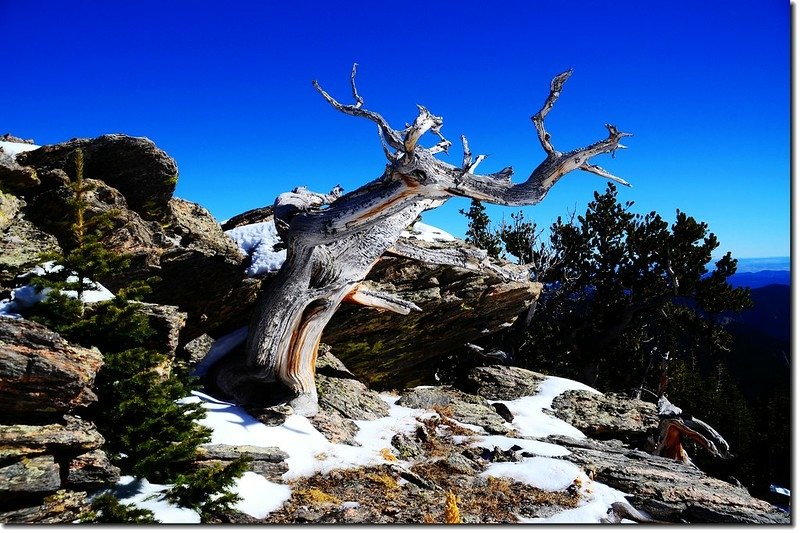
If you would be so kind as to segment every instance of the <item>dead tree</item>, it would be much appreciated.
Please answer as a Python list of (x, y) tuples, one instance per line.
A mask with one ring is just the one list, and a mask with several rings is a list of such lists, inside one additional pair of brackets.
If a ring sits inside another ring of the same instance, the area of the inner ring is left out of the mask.
[(681, 409), (670, 402), (665, 396), (660, 396), (658, 403), (658, 412), (660, 420), (658, 441), (654, 454), (670, 458), (685, 464), (690, 464), (691, 460), (682, 444), (682, 438), (686, 437), (700, 445), (716, 457), (727, 459), (731, 457), (729, 444), (715, 429), (703, 421), (685, 413)]
[[(414, 123), (401, 130), (394, 129), (380, 114), (366, 109), (355, 85), (356, 64), (350, 76), (354, 104), (344, 105), (325, 92), (315, 80), (312, 84), (331, 106), (347, 115), (364, 118), (376, 124), (388, 163), (382, 176), (346, 195), (337, 189), (326, 195), (300, 189), (279, 196), (274, 204), (275, 223), (287, 246), (287, 259), (269, 289), (261, 295), (252, 319), (246, 348), (247, 362), (227, 369), (218, 375), (218, 385), (241, 403), (252, 401), (253, 384), (277, 382), (287, 386), (295, 396), (291, 403), (297, 413), (312, 414), (317, 408), (314, 372), (317, 349), (323, 329), (343, 300), (407, 315), (416, 306), (391, 295), (366, 290), (360, 283), (386, 250), (418, 260), (475, 269), (490, 268), (486, 257), (465, 252), (446, 252), (396, 245), (402, 231), (424, 211), (439, 206), (455, 195), (508, 206), (532, 205), (540, 202), (559, 179), (573, 170), (583, 170), (628, 186), (627, 182), (589, 162), (592, 157), (624, 148), (619, 141), (628, 134), (607, 123), (608, 137), (588, 146), (564, 152), (555, 149), (543, 123), (572, 71), (566, 71), (553, 79), (543, 107), (531, 117), (546, 157), (523, 183), (513, 184), (511, 167), (487, 175), (475, 172), (485, 155), (473, 158), (466, 137), (462, 136), (463, 159), (460, 167), (435, 158), (436, 154), (447, 151), (451, 144), (441, 133), (443, 120), (420, 105)], [(439, 141), (430, 148), (420, 145), (426, 132), (435, 135)], [(519, 270), (500, 272), (501, 276), (519, 278)]]

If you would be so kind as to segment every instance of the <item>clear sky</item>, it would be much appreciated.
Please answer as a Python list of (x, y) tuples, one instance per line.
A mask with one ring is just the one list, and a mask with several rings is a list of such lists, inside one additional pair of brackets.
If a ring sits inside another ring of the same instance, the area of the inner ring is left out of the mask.
[[(219, 219), (272, 203), (277, 194), (300, 184), (325, 192), (339, 183), (349, 191), (382, 173), (385, 161), (372, 123), (336, 113), (311, 87), (315, 78), (333, 95), (349, 103), (349, 74), (352, 62), (359, 62), (359, 87), (367, 108), (380, 112), (398, 129), (415, 117), (418, 102), (445, 119), (443, 132), (453, 143), (452, 162), (460, 160), (459, 135), (467, 134), (473, 152), (491, 155), (480, 169), (489, 173), (511, 164), (520, 181), (544, 158), (529, 117), (541, 106), (552, 76), (570, 67), (575, 71), (546, 123), (557, 149), (567, 150), (605, 137), (605, 121), (635, 134), (613, 161), (607, 156), (594, 161), (635, 185), (619, 194), (642, 212), (655, 210), (671, 221), (676, 207), (708, 223), (726, 250), (740, 257), (789, 256), (790, 204), (789, 130), (790, 7), (786, 0), (552, 1), (499, 2), (491, 8), (486, 1), (431, 2), (304, 2), (247, 1), (27, 2), (0, 0), (0, 33), (3, 45), (0, 130), (45, 144), (114, 132), (149, 137), (176, 159), (181, 172), (176, 195), (203, 204)], [(524, 210), (543, 227), (570, 210), (583, 211), (595, 189), (605, 189), (604, 181), (593, 175), (576, 171), (559, 182), (541, 204)], [(456, 198), (423, 218), (460, 236), (467, 225), (457, 211), (469, 202)], [(495, 221), (512, 208), (489, 208)]]

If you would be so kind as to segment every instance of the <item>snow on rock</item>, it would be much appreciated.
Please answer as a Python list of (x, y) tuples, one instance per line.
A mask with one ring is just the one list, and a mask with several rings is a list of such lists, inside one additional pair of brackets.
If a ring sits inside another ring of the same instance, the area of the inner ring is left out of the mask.
[(547, 457), (531, 457), (519, 462), (499, 462), (490, 464), (480, 475), (486, 477), (509, 478), (546, 491), (563, 491), (573, 483), (581, 474), (581, 469), (575, 464), (564, 460)]
[(251, 277), (264, 273), (278, 271), (281, 267), (286, 258), (286, 250), (275, 251), (275, 245), (281, 242), (273, 221), (269, 221), (240, 226), (224, 232), (235, 241), (240, 248), (250, 259), (250, 264), (245, 272)]
[[(291, 415), (279, 426), (265, 426), (239, 406), (220, 400), (201, 392), (194, 391), (190, 397), (184, 398), (182, 402), (202, 403), (206, 409), (206, 417), (199, 422), (212, 430), (211, 442), (215, 444), (276, 446), (288, 454), (286, 461), (289, 470), (281, 478), (286, 482), (320, 473), (325, 474), (333, 470), (377, 465), (389, 463), (383, 451), (392, 448), (391, 438), (398, 433), (412, 434), (421, 420), (438, 415), (434, 411), (397, 406), (398, 396), (385, 393), (380, 397), (391, 406), (388, 416), (369, 421), (354, 421), (360, 429), (354, 439), (360, 446), (330, 443), (304, 416)], [(577, 508), (565, 510), (545, 519), (519, 516), (520, 522), (595, 523), (603, 520), (611, 503), (625, 499), (623, 493), (588, 478), (576, 464), (559, 458), (570, 454), (566, 448), (532, 439), (550, 434), (582, 436), (575, 428), (543, 412), (558, 394), (571, 389), (595, 390), (577, 382), (561, 378), (550, 377), (542, 383), (537, 394), (505, 403), (515, 416), (513, 425), (525, 438), (513, 438), (497, 435), (484, 434), (452, 437), (456, 444), (508, 449), (516, 445), (534, 456), (515, 462), (490, 463), (481, 475), (513, 479), (544, 490), (561, 491), (574, 484), (578, 485), (581, 501)], [(292, 496), (289, 484), (273, 483), (252, 472), (247, 472), (233, 489), (243, 498), (235, 508), (257, 518), (263, 518), (281, 507)], [(153, 510), (160, 521), (170, 523), (197, 523), (200, 519), (194, 511), (178, 508), (165, 502), (159, 493), (169, 487), (150, 484), (145, 480), (135, 480), (128, 476), (121, 481), (116, 491), (124, 503), (135, 503), (141, 507)], [(218, 351), (224, 354), (242, 335), (240, 331), (217, 341)], [(408, 466), (407, 461), (396, 461), (399, 465)]]
[(0, 148), (7, 154), (15, 158), (17, 154), (22, 152), (31, 151), (39, 148), (41, 146), (38, 145), (23, 143), (4, 141), (0, 141)]
[(561, 435), (581, 439), (586, 437), (582, 432), (564, 421), (544, 413), (542, 409), (550, 409), (555, 397), (569, 390), (587, 390), (599, 394), (599, 391), (579, 382), (569, 379), (550, 376), (539, 385), (539, 391), (536, 395), (523, 397), (515, 400), (502, 402), (509, 408), (514, 417), (512, 425), (519, 430), (521, 435), (536, 438), (546, 437), (550, 435)]
[(429, 242), (446, 242), (456, 240), (454, 236), (438, 228), (418, 221), (412, 225), (411, 230), (405, 230), (401, 233), (401, 237), (410, 238), (414, 238)]

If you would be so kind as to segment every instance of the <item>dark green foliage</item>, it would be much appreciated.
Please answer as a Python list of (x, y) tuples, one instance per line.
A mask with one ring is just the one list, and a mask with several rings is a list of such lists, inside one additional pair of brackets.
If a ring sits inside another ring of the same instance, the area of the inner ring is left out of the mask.
[(161, 354), (143, 348), (105, 355), (104, 365), (96, 378), (96, 392), (101, 399), (94, 416), (98, 428), (107, 440), (106, 447), (124, 471), (139, 477), (145, 477), (154, 482), (170, 482), (195, 459), (196, 446), (209, 441), (210, 430), (195, 423), (205, 413), (198, 403), (177, 404), (176, 401), (189, 395), (190, 391), (176, 376), (163, 377), (155, 370), (168, 368), (168, 360)]
[(483, 205), (478, 201), (473, 199), (469, 211), (460, 210), (459, 212), (468, 217), (468, 226), (465, 241), (487, 251), (490, 256), (498, 258), (501, 252), (501, 246), (500, 239), (495, 233), (490, 230), (490, 221)]
[(655, 390), (659, 376), (651, 358), (669, 352), (675, 355), (700, 350), (710, 355), (726, 350), (731, 342), (717, 318), (724, 311), (740, 311), (749, 305), (748, 290), (731, 288), (726, 280), (735, 270), (735, 260), (728, 254), (717, 262), (715, 270), (708, 276), (706, 266), (719, 243), (705, 224), (679, 211), (671, 226), (654, 212), (644, 215), (631, 213), (632, 202), (618, 203), (615, 187), (610, 183), (604, 194), (597, 193), (584, 214), (574, 222), (556, 221), (551, 230), (551, 246), (559, 261), (542, 280), (546, 285), (522, 355), (532, 367), (549, 367), (555, 360), (566, 361), (572, 376), (607, 389), (628, 390), (644, 382)]
[(119, 502), (117, 498), (110, 494), (104, 494), (97, 497), (92, 501), (91, 510), (86, 516), (81, 517), (80, 523), (99, 524), (117, 524), (121, 523), (136, 524), (148, 524), (159, 523), (154, 517), (152, 511), (137, 508), (135, 505), (124, 505)]
[(248, 469), (249, 459), (243, 456), (224, 466), (220, 463), (202, 468), (188, 474), (181, 474), (176, 477), (173, 487), (167, 491), (166, 496), (169, 501), (183, 507), (193, 509), (199, 513), (203, 522), (209, 522), (232, 510), (231, 506), (242, 498), (230, 491), (237, 479)]
[(499, 231), (499, 236), (507, 252), (517, 258), (518, 264), (528, 264), (533, 262), (537, 238), (536, 224), (525, 220), (523, 212), (511, 213), (512, 223), (507, 225), (504, 220)]

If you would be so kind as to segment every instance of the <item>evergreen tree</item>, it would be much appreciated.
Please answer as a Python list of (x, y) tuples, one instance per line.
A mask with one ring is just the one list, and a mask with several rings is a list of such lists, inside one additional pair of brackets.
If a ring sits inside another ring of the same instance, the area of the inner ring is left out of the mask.
[(517, 262), (521, 265), (533, 263), (538, 239), (537, 228), (536, 224), (526, 220), (522, 211), (511, 214), (512, 224), (507, 224), (503, 220), (499, 233), (499, 237), (503, 244), (507, 252), (517, 258)]
[(248, 465), (248, 458), (243, 456), (224, 466), (220, 463), (186, 474), (181, 474), (177, 476), (173, 487), (168, 490), (166, 494), (169, 501), (185, 508), (193, 509), (199, 513), (203, 522), (209, 522), (226, 513), (231, 511), (231, 506), (241, 499), (230, 491), (237, 479), (244, 473)]
[(121, 523), (140, 524), (148, 524), (159, 523), (154, 517), (153, 511), (138, 508), (134, 505), (122, 505), (117, 498), (110, 494), (106, 493), (96, 497), (92, 502), (90, 511), (80, 518), (80, 523), (97, 524), (117, 524)]
[(490, 220), (483, 205), (477, 200), (473, 199), (469, 211), (459, 210), (460, 213), (468, 218), (468, 226), (465, 241), (487, 251), (490, 256), (495, 258), (499, 258), (501, 251), (501, 244), (500, 237), (490, 230)]

